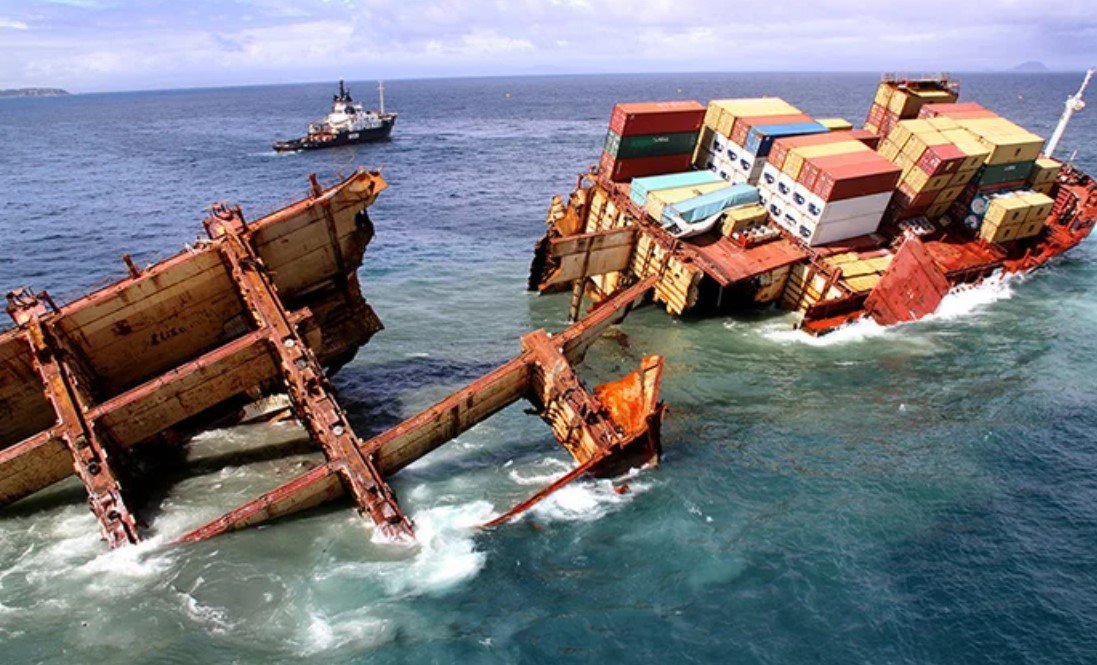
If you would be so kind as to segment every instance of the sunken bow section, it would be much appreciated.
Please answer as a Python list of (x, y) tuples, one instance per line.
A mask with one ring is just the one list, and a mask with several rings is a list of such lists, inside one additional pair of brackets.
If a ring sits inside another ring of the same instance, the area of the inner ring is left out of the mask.
[(410, 540), (414, 531), (385, 478), (513, 402), (528, 398), (578, 465), (572, 471), (496, 521), (504, 521), (583, 473), (606, 475), (657, 461), (662, 404), (657, 400), (663, 360), (649, 356), (636, 373), (588, 392), (570, 369), (599, 334), (645, 296), (653, 284), (639, 283), (605, 303), (592, 315), (553, 337), (539, 330), (523, 337), (520, 355), (437, 404), (369, 441), (358, 438), (334, 396), (326, 375), (348, 361), (383, 326), (361, 294), (356, 274), (374, 230), (366, 211), (386, 185), (379, 173), (360, 171), (325, 191), (312, 176), (309, 197), (263, 218), (248, 223), (239, 208), (217, 203), (204, 223), (208, 238), (172, 257), (140, 271), (127, 257), (130, 277), (58, 308), (47, 293), (10, 292), (7, 308), (16, 325), (0, 336), (0, 505), (8, 505), (75, 474), (82, 483), (103, 536), (112, 548), (139, 542), (142, 529), (128, 487), (156, 480), (137, 476), (128, 462), (133, 447), (162, 445), (235, 413), (246, 403), (268, 394), (286, 394), (294, 415), (324, 455), (324, 460), (302, 475), (178, 539), (192, 541), (284, 516), (347, 494), (387, 539)]

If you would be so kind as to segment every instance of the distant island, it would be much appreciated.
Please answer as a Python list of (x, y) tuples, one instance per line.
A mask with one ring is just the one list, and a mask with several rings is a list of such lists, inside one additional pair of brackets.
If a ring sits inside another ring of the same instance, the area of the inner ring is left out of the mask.
[(0, 97), (48, 97), (69, 95), (70, 93), (65, 90), (57, 88), (17, 88), (13, 89), (0, 89)]
[(1047, 66), (1043, 63), (1038, 61), (1026, 61), (1012, 68), (1011, 71), (1018, 72), (1045, 72), (1049, 71)]

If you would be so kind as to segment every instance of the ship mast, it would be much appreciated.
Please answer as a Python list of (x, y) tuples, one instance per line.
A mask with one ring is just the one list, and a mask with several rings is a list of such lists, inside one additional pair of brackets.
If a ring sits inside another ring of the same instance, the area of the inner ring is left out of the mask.
[(382, 116), (385, 112), (384, 95), (384, 88), (383, 81), (379, 80), (378, 83), (379, 105), (379, 111)]
[(1065, 130), (1067, 125), (1075, 112), (1082, 110), (1086, 106), (1083, 98), (1083, 94), (1091, 79), (1095, 71), (1094, 67), (1087, 70), (1084, 80), (1079, 89), (1074, 95), (1067, 98), (1064, 111), (1047, 145), (1045, 153), (1046, 157), (1051, 157), (1057, 146)]

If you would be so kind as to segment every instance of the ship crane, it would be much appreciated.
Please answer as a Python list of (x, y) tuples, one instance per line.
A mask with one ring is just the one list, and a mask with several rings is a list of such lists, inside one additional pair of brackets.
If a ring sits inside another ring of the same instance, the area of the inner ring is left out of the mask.
[(1052, 157), (1059, 141), (1074, 113), (1081, 110), (1086, 106), (1083, 97), (1084, 92), (1096, 70), (1093, 67), (1087, 70), (1086, 75), (1077, 93), (1067, 98), (1064, 111), (1047, 145), (1045, 156)]

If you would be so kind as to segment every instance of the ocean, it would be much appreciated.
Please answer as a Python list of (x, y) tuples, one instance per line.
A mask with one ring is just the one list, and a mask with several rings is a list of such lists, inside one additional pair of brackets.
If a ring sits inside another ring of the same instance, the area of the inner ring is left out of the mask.
[[(793, 316), (776, 310), (679, 321), (650, 306), (633, 312), (616, 335), (595, 343), (579, 373), (589, 385), (627, 373), (648, 353), (667, 357), (663, 465), (629, 478), (630, 493), (617, 495), (608, 481), (585, 480), (569, 487), (516, 523), (487, 533), (474, 528), (565, 471), (570, 460), (524, 403), (510, 408), (390, 479), (419, 532), (416, 548), (380, 544), (347, 503), (336, 504), (275, 524), (180, 548), (165, 542), (292, 476), (316, 453), (293, 425), (261, 424), (209, 431), (194, 438), (141, 513), (149, 541), (135, 548), (106, 553), (79, 486), (70, 480), (0, 512), (0, 663), (548, 663), (575, 662), (739, 663), (1093, 663), (1097, 659), (1097, 357), (1088, 348), (1097, 325), (1097, 250), (1092, 240), (1038, 273), (953, 295), (931, 319), (887, 330), (861, 323), (817, 341), (792, 330)], [(60, 301), (124, 275), (123, 252), (142, 264), (173, 253), (199, 235), (205, 207), (220, 199), (239, 203), (251, 219), (304, 195), (312, 171), (326, 182), (358, 165), (382, 169), (390, 185), (370, 211), (377, 230), (361, 271), (364, 294), (387, 326), (334, 379), (344, 405), (363, 436), (382, 431), (516, 354), (521, 333), (566, 326), (567, 295), (539, 296), (524, 291), (529, 262), (552, 195), (568, 193), (579, 171), (596, 161), (615, 101), (779, 95), (814, 115), (863, 120), (877, 82), (876, 74), (692, 74), (386, 81), (386, 103), (400, 114), (391, 142), (283, 156), (269, 148), (325, 113), (335, 83), (0, 99), (0, 287), (47, 289)], [(961, 74), (962, 100), (975, 100), (1048, 137), (1080, 74)], [(1097, 115), (1087, 109), (1076, 116), (1057, 154), (1097, 171)], [(373, 101), (373, 82), (350, 82), (355, 98)]]

